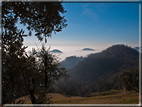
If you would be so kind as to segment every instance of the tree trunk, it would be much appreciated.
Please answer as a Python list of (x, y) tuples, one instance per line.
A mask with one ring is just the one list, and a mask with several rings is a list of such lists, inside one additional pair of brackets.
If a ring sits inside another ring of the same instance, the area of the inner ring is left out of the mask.
[(36, 104), (37, 102), (37, 100), (34, 94), (34, 90), (31, 90), (29, 91), (30, 97), (32, 104)]
[(47, 73), (45, 68), (45, 88), (44, 92), (46, 93), (47, 85)]

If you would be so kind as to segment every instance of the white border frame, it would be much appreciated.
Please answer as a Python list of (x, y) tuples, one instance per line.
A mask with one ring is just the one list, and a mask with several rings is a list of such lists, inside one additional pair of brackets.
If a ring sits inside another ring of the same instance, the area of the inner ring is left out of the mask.
[[(139, 104), (6, 104), (2, 105), (2, 101), (0, 101), (0, 107), (1, 105), (4, 106), (102, 106), (100, 107), (105, 106), (121, 106), (119, 107), (126, 106), (142, 106), (141, 101), (142, 103), (141, 98), (142, 94), (140, 93), (142, 92), (141, 89), (141, 74), (142, 76), (141, 69), (141, 48), (139, 48)], [(141, 38), (142, 34), (142, 30), (141, 32), (142, 28), (142, 0), (88, 0), (90, 1), (84, 0), (81, 1), (71, 0), (72, 1), (68, 0), (59, 0), (60, 3), (60, 1), (63, 2), (63, 1), (66, 2), (94, 2), (92, 3), (102, 2), (109, 3), (107, 2), (122, 3), (129, 3), (133, 2), (135, 3), (139, 3), (139, 47), (141, 47), (142, 46), (141, 42), (142, 43), (141, 41), (142, 37)], [(53, 2), (58, 0), (21, 0), (24, 1), (38, 1), (42, 2), (46, 1), (45, 2), (49, 1)], [(2, 91), (2, 78), (0, 78), (0, 91)], [(1, 1), (0, 2), (1, 3), (3, 1), (12, 1), (14, 2), (19, 0), (3, 0)], [(1, 95), (2, 92), (0, 92), (0, 100), (2, 100), (2, 95), (1, 97), (2, 93)], [(2, 77), (2, 69), (0, 69), (0, 73)], [(0, 13), (1, 13), (3, 12), (1, 11), (2, 9), (0, 5)], [(0, 61), (2, 58), (2, 56), (0, 56)], [(0, 20), (1, 18), (1, 14), (0, 15)], [(0, 26), (1, 28), (1, 24), (0, 22)], [(2, 66), (2, 65), (0, 66), (1, 68)]]
[(141, 100), (142, 94), (142, 88), (141, 90), (142, 86), (141, 88), (142, 84), (141, 81), (142, 83), (141, 79), (142, 81), (141, 76), (142, 76), (141, 69), (142, 71), (141, 66), (141, 58), (142, 50), (141, 52), (142, 40), (142, 0), (141, 1), (139, 4), (139, 48), (140, 46), (139, 51), (139, 103), (142, 107), (142, 98)]

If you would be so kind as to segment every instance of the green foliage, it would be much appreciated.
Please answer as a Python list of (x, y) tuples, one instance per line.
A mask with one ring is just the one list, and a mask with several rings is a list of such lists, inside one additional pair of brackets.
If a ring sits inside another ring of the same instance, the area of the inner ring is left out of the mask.
[(133, 68), (134, 69), (127, 70), (123, 70), (120, 75), (118, 79), (118, 80), (121, 85), (121, 87), (123, 87), (127, 90), (129, 91), (134, 90), (137, 92), (139, 92), (139, 69)]
[(131, 99), (129, 100), (124, 100), (124, 103), (129, 104), (138, 103), (139, 101), (139, 99)]

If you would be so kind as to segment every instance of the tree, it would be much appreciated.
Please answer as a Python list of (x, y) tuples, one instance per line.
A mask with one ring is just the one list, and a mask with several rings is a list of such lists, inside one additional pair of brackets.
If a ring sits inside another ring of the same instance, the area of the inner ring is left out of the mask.
[(65, 17), (60, 15), (63, 14), (66, 12), (63, 7), (61, 3), (62, 2), (2, 2), (2, 26), (4, 29), (2, 30), (7, 29), (13, 31), (13, 32), (16, 31), (17, 27), (16, 28), (15, 23), (19, 20), (21, 24), (26, 25), (27, 25), (27, 29), (29, 32), (28, 36), (29, 35), (31, 37), (33, 29), (36, 33), (35, 35), (41, 42), (45, 37), (45, 42), (47, 42), (46, 37), (50, 37), (52, 32), (57, 33), (55, 32), (60, 32), (61, 30), (67, 26), (66, 21), (68, 21), (64, 18)]
[(102, 91), (103, 91), (105, 84), (104, 80), (105, 81), (104, 79), (100, 77), (97, 81), (96, 84), (97, 91), (100, 92), (100, 96)]
[(49, 91), (49, 87), (61, 78), (65, 77), (65, 79), (69, 77), (67, 73), (67, 70), (63, 67), (62, 66), (59, 61), (58, 59), (59, 58), (49, 52), (50, 48), (46, 50), (47, 49), (43, 46), (45, 45), (43, 45), (40, 51), (39, 51), (37, 55), (39, 63), (38, 61), (38, 68), (41, 73), (41, 75), (45, 76), (43, 78), (45, 79), (39, 84), (43, 86), (44, 93), (47, 93)]
[[(29, 72), (28, 75), (24, 76), (24, 80), (25, 78), (26, 80), (24, 83), (25, 84), (27, 80), (28, 82), (26, 85), (27, 90), (30, 95), (31, 100), (33, 104), (42, 103), (50, 103), (49, 98), (50, 97), (47, 97), (48, 90), (49, 90), (51, 85), (55, 84), (55, 81), (59, 80), (60, 78), (64, 77), (68, 78), (67, 71), (65, 68), (60, 65), (58, 58), (50, 53), (50, 48), (46, 50), (44, 46), (44, 44), (38, 53), (34, 49), (30, 54), (30, 56), (27, 55), (29, 60), (29, 63), (26, 63), (30, 66), (33, 65), (33, 66)], [(34, 72), (31, 72), (32, 70)], [(33, 64), (30, 64), (31, 63)]]
[(139, 92), (139, 69), (135, 68), (134, 68), (127, 70), (123, 70), (119, 76), (118, 80), (121, 85), (121, 87), (125, 87), (124, 88), (129, 91), (134, 90), (137, 92)]
[[(21, 88), (21, 72), (23, 71), (23, 67), (24, 67), (26, 63), (24, 55), (24, 51), (26, 47), (23, 47), (22, 44), (22, 39), (20, 38), (22, 34), (22, 32), (14, 33), (16, 34), (11, 35), (12, 31), (5, 31), (5, 36), (2, 38), (4, 38), (2, 42), (3, 42), (2, 47), (2, 82), (3, 80), (2, 88), (5, 93), (5, 96), (3, 96), (3, 103), (15, 103), (15, 100), (14, 100), (18, 95), (15, 93), (19, 93)], [(14, 37), (17, 39), (13, 39)], [(13, 38), (12, 37), (13, 35)], [(8, 39), (5, 39), (6, 38)]]
[[(53, 81), (57, 80), (61, 77), (66, 74), (66, 70), (62, 67), (59, 65), (58, 60), (55, 59), (55, 56), (48, 54), (46, 55), (49, 56), (54, 59), (53, 60), (49, 62), (54, 65), (50, 68), (45, 67), (44, 69), (47, 73), (47, 68), (51, 72), (57, 73), (55, 71), (59, 71), (56, 76), (60, 76), (53, 79), (51, 83), (50, 81), (42, 82), (50, 78), (46, 78), (45, 73), (39, 73), (39, 71), (43, 71), (40, 66), (43, 64), (38, 62), (36, 56), (37, 52), (34, 50), (28, 56), (25, 50), (28, 47), (23, 46), (23, 41), (24, 41), (23, 37), (31, 36), (32, 35), (32, 31), (36, 31), (35, 37), (36, 35), (39, 41), (43, 41), (44, 38), (45, 40), (45, 44), (47, 41), (46, 37), (50, 37), (52, 32), (56, 33), (60, 31), (67, 26), (66, 21), (66, 20), (63, 15), (62, 17), (61, 14), (65, 13), (64, 8), (63, 8), (61, 3), (60, 2), (56, 3), (48, 2), (2, 2), (2, 57), (2, 68), (2, 78), (3, 84), (2, 89), (4, 93), (3, 94), (3, 103), (15, 103), (15, 99), (20, 96), (24, 94), (29, 94), (31, 99), (32, 103), (44, 103), (45, 101), (45, 92), (41, 91), (47, 89), (44, 89), (49, 87), (44, 87), (44, 88), (41, 86), (46, 86), (47, 82), (51, 85)], [(25, 34), (23, 30), (24, 29), (19, 29), (16, 25), (17, 21), (20, 21), (20, 23), (27, 26), (27, 30), (29, 31), (29, 34)], [(50, 53), (45, 50), (40, 50), (45, 53)], [(49, 59), (46, 59), (46, 61), (49, 61)], [(54, 75), (50, 75), (51, 77)], [(23, 103), (24, 101), (20, 102)]]

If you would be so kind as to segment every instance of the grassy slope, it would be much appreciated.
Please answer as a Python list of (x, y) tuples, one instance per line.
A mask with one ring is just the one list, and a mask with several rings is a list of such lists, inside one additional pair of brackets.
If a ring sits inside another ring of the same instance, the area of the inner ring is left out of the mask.
[[(67, 96), (56, 93), (51, 93), (48, 95), (54, 98), (52, 98), (53, 104), (138, 104), (139, 102), (139, 94), (134, 92), (116, 91), (118, 92), (110, 91), (106, 91), (108, 92), (102, 92), (101, 95), (98, 93), (92, 93), (92, 97), (83, 97), (75, 96), (67, 97)], [(27, 104), (31, 103), (29, 99), (29, 97), (28, 99), (26, 95), (26, 98), (22, 97), (19, 99), (26, 99), (26, 102), (24, 103), (29, 103)]]

